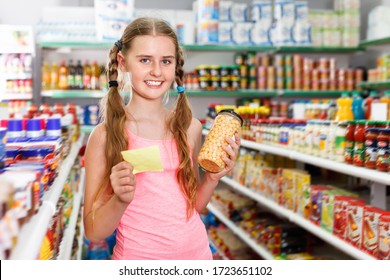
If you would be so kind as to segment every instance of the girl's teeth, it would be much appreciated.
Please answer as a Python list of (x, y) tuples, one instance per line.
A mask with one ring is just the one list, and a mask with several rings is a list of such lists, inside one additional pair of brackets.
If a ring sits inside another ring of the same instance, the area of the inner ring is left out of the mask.
[(149, 81), (147, 81), (147, 84), (154, 86), (157, 86), (161, 84), (161, 82)]

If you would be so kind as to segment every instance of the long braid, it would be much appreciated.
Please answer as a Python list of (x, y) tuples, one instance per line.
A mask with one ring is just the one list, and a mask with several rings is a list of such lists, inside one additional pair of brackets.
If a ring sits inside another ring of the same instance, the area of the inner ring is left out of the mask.
[[(182, 191), (185, 195), (187, 202), (187, 219), (192, 215), (195, 205), (197, 185), (197, 179), (194, 173), (190, 157), (190, 149), (187, 137), (187, 132), (192, 120), (192, 113), (188, 99), (184, 93), (180, 93), (175, 105), (175, 113), (170, 126), (178, 147), (178, 150), (180, 163), (177, 174), (177, 178)], [(177, 85), (182, 86), (183, 82), (184, 72), (183, 68), (184, 62), (184, 55), (182, 49), (178, 47), (176, 62), (176, 78), (175, 78)]]

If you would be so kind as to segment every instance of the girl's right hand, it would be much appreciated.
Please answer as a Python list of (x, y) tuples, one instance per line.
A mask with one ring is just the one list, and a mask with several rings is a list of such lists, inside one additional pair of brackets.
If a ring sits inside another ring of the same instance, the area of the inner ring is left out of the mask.
[(133, 200), (136, 187), (136, 178), (133, 173), (133, 166), (127, 162), (123, 161), (112, 167), (111, 171), (110, 180), (113, 191), (121, 203), (122, 202), (128, 204)]

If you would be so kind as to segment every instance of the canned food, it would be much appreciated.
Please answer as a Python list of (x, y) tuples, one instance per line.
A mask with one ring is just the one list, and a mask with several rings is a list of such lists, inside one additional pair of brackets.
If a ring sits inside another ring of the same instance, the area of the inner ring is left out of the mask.
[(257, 87), (257, 82), (256, 78), (250, 78), (249, 81), (249, 89), (256, 89)]
[(199, 80), (199, 88), (202, 90), (208, 90), (210, 81), (210, 79), (205, 77), (200, 77)]
[(223, 110), (218, 113), (216, 117), (209, 133), (206, 137), (205, 141), (200, 151), (198, 158), (199, 165), (205, 170), (214, 173), (222, 171), (226, 165), (222, 158), (223, 156), (228, 157), (228, 155), (222, 147), (222, 145), (228, 145), (226, 138), (232, 138), (236, 132), (240, 134), (241, 127), (243, 123), (242, 118), (232, 110)]
[(247, 89), (248, 87), (248, 78), (241, 78), (240, 81), (240, 88), (243, 89)]
[(213, 65), (208, 69), (210, 69), (210, 73), (211, 77), (219, 77), (220, 75), (220, 66), (218, 65)]
[(256, 67), (255, 65), (251, 65), (248, 67), (249, 77), (251, 78), (255, 78), (257, 75)]
[(199, 77), (204, 77), (209, 78), (211, 75), (209, 66), (205, 65), (199, 65), (196, 69), (196, 71)]
[(240, 72), (240, 77), (242, 78), (246, 78), (248, 75), (248, 66), (246, 65), (241, 65), (239, 66)]
[(230, 89), (230, 78), (226, 77), (221, 77), (221, 79), (220, 86), (221, 90), (226, 90), (226, 91)]
[(237, 78), (241, 75), (240, 74), (239, 66), (231, 66), (231, 77), (233, 77)]
[(228, 66), (221, 66), (220, 69), (220, 76), (222, 77), (226, 77), (230, 76), (231, 72), (231, 68)]
[(233, 91), (238, 89), (240, 84), (240, 79), (237, 77), (233, 77), (231, 80), (231, 90), (233, 90)]
[(246, 64), (252, 66), (258, 65), (257, 64), (257, 56), (255, 52), (249, 52), (248, 54), (247, 52), (246, 60)]
[(234, 60), (236, 65), (241, 65), (245, 64), (246, 58), (245, 54), (241, 53), (236, 53), (234, 56)]

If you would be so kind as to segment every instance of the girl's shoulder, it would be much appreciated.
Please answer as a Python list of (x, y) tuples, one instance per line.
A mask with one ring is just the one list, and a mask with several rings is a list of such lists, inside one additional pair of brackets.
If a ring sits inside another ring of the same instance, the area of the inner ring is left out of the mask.
[(99, 123), (101, 124), (96, 125), (92, 131), (88, 139), (88, 142), (92, 142), (99, 145), (105, 144), (106, 138), (106, 128), (104, 123)]
[(201, 123), (198, 119), (194, 118), (193, 117), (190, 125), (188, 129), (188, 133), (189, 135), (194, 137), (194, 138), (199, 136), (202, 132), (202, 125)]

